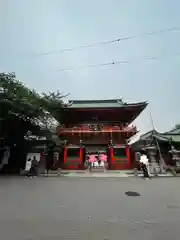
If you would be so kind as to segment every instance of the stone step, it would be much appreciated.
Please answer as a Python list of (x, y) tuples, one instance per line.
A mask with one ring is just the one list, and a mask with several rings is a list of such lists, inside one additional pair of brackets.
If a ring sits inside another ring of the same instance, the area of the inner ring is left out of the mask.
[(104, 170), (104, 167), (95, 167), (97, 168), (92, 168), (91, 172), (96, 173), (100, 172), (104, 172), (105, 168)]

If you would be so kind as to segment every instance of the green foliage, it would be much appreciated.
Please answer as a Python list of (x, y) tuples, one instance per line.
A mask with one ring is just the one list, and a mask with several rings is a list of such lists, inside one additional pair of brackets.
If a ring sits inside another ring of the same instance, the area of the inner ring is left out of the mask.
[(174, 129), (180, 129), (180, 124), (175, 124)]
[[(51, 140), (52, 134), (48, 127), (52, 126), (52, 116), (58, 121), (60, 120), (60, 117), (63, 112), (63, 101), (62, 96), (58, 90), (55, 94), (54, 92), (38, 94), (34, 89), (30, 89), (17, 79), (14, 73), (0, 73), (0, 137), (4, 138), (11, 135), (12, 128), (16, 131), (16, 135), (24, 137), (29, 130), (33, 135), (44, 136)], [(40, 122), (44, 122), (44, 128), (40, 127)]]
[(42, 102), (42, 106), (44, 106), (44, 107), (55, 119), (59, 121), (61, 118), (62, 113), (63, 115), (63, 110), (62, 106), (64, 105), (63, 102), (63, 98), (67, 96), (63, 95), (58, 91), (56, 93), (52, 92), (46, 93), (42, 93), (42, 99), (41, 97)]
[(61, 111), (63, 105), (62, 96), (58, 90), (56, 94), (52, 92), (45, 94), (47, 93), (39, 94), (33, 89), (32, 90), (28, 88), (22, 83), (16, 79), (15, 73), (0, 73), (0, 101), (1, 107), (5, 110), (2, 112), (7, 114), (11, 113), (16, 114), (25, 120), (43, 119), (50, 116), (50, 115), (58, 119), (59, 114)]

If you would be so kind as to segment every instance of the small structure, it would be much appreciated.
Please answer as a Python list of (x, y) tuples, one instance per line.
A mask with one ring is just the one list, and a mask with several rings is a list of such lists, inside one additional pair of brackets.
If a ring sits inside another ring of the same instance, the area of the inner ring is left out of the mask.
[(180, 149), (180, 133), (176, 130), (172, 130), (164, 133), (160, 133), (155, 130), (152, 130), (140, 136), (139, 140), (132, 144), (131, 147), (132, 151), (135, 153), (139, 151), (143, 148), (147, 148), (147, 151), (150, 157), (150, 161), (155, 163), (159, 165), (161, 172), (164, 172), (164, 169), (168, 168), (168, 166), (171, 166), (176, 165), (175, 162), (178, 164), (179, 160), (180, 152), (178, 149)]
[(130, 104), (125, 103), (120, 99), (115, 99), (111, 100), (82, 100), (70, 101), (64, 109), (60, 120), (61, 124), (57, 129), (57, 134), (64, 142), (63, 169), (84, 169), (85, 161), (87, 158), (87, 152), (98, 152), (103, 151), (107, 153), (108, 157), (108, 169), (128, 169), (132, 168), (132, 163), (130, 155), (129, 145), (128, 143), (129, 139), (137, 133), (136, 127), (131, 124), (144, 109), (147, 105), (147, 102), (142, 102)]
[(176, 148), (172, 146), (170, 151), (169, 151), (172, 155), (172, 159), (174, 164), (172, 165), (175, 165), (179, 170), (180, 168), (180, 151), (176, 149)]

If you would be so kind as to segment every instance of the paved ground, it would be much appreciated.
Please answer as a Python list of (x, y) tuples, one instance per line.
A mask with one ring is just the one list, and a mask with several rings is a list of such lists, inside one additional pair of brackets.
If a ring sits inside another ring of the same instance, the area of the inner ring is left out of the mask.
[[(131, 173), (127, 173), (123, 171), (119, 172), (108, 172), (110, 171), (102, 172), (91, 172), (85, 171), (87, 172), (71, 172), (67, 174), (68, 173), (62, 173), (60, 174), (65, 176), (72, 177), (81, 177), (90, 178), (94, 177), (103, 178), (117, 178), (128, 177), (132, 177), (134, 178), (135, 176), (133, 172)], [(159, 174), (158, 177), (174, 177), (174, 175), (170, 173), (165, 173), (167, 174)], [(57, 176), (57, 173), (50, 173), (49, 175), (53, 176)], [(138, 176), (141, 177), (144, 175), (141, 173), (139, 173)]]
[[(180, 240), (180, 178), (162, 178), (150, 180), (144, 180), (136, 178), (79, 178), (53, 177), (45, 178), (41, 177), (32, 179), (16, 178), (0, 178), (0, 239), (5, 240), (15, 239), (22, 240), (54, 240), (75, 239), (84, 240), (88, 239), (99, 240), (103, 239), (120, 240), (137, 240), (157, 240)], [(138, 197), (129, 197), (124, 194), (127, 191), (136, 191), (142, 195)]]

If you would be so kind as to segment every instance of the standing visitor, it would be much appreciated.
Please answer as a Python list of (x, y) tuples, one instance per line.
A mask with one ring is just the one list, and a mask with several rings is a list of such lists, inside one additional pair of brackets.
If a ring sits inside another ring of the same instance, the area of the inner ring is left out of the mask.
[(90, 172), (92, 171), (92, 167), (93, 165), (97, 160), (95, 155), (94, 154), (90, 154), (89, 156), (88, 163), (88, 168)]
[(30, 172), (31, 176), (37, 176), (38, 174), (38, 162), (35, 155), (34, 157), (33, 155), (33, 159), (31, 163), (31, 167)]
[(49, 172), (51, 169), (52, 168), (51, 161), (48, 155), (47, 154), (45, 162), (46, 164), (46, 176), (48, 176)]
[(97, 157), (99, 168), (101, 166), (101, 162), (100, 155), (102, 154), (98, 153), (98, 157)]
[(31, 166), (31, 158), (28, 158), (27, 163), (26, 161), (25, 171), (29, 172), (28, 171), (30, 170)]
[(28, 158), (26, 162), (25, 169), (20, 173), (24, 176), (29, 176), (30, 168), (31, 170), (31, 163), (32, 165), (31, 160), (31, 158)]
[(88, 151), (86, 157), (85, 155), (85, 160), (84, 165), (85, 169), (88, 169), (89, 165), (89, 160), (88, 162), (89, 158), (89, 154)]
[(145, 179), (149, 179), (150, 177), (148, 172), (149, 164), (149, 160), (146, 154), (145, 155), (145, 151), (142, 151), (140, 159), (140, 162), (143, 173)]
[(104, 169), (105, 171), (105, 167), (107, 163), (107, 155), (103, 153), (99, 155), (99, 158), (101, 162)]

